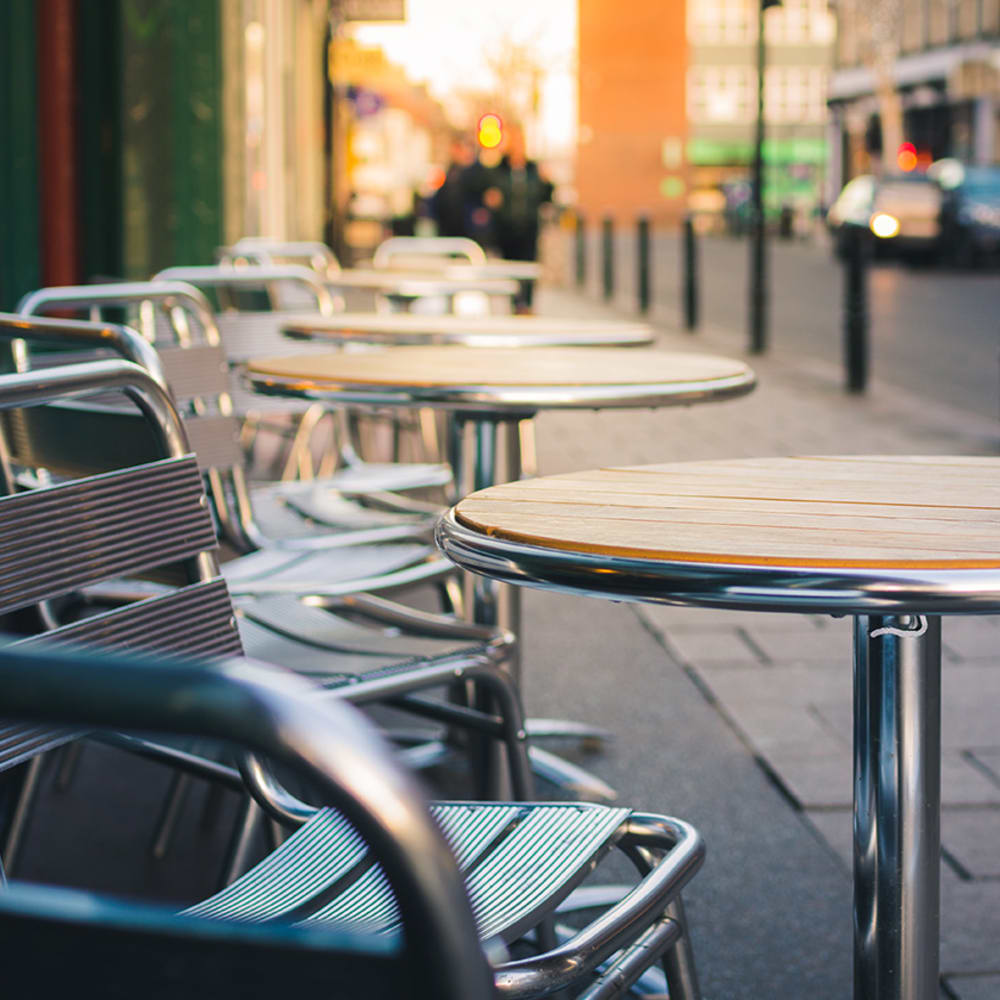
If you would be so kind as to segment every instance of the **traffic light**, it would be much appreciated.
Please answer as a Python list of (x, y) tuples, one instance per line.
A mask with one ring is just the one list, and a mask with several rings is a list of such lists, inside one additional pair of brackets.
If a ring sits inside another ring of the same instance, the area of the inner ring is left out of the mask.
[(503, 123), (499, 115), (492, 113), (486, 113), (480, 117), (477, 126), (477, 140), (480, 146), (485, 149), (494, 149), (501, 144), (503, 137)]
[(910, 172), (914, 170), (918, 164), (918, 159), (916, 150), (914, 144), (910, 142), (903, 142), (900, 146), (897, 152), (897, 165), (900, 170), (904, 172)]

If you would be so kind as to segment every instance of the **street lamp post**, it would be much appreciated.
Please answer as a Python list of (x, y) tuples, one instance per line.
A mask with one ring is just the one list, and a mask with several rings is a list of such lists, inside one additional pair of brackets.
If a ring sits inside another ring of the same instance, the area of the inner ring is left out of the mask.
[(752, 175), (750, 283), (750, 351), (754, 354), (763, 354), (767, 346), (767, 315), (768, 299), (764, 209), (763, 204), (763, 149), (765, 128), (764, 107), (764, 82), (766, 62), (765, 54), (764, 15), (767, 8), (780, 5), (782, 0), (760, 0), (758, 13), (757, 62), (757, 112)]

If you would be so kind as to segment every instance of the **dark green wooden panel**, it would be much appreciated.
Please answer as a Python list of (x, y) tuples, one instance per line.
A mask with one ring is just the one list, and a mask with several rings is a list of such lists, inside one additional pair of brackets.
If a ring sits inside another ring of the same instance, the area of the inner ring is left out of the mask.
[(79, 151), (81, 258), (82, 272), (86, 280), (102, 277), (114, 277), (123, 275), (122, 244), (121, 48), (119, 0), (88, 0), (78, 8), (79, 124)]
[(22, 294), (37, 287), (40, 282), (39, 160), (38, 156), (35, 11), (33, 0), (1, 0), (0, 5), (0, 309), (11, 309)]
[(201, 0), (175, 1), (171, 6), (175, 40), (175, 75), (173, 89), (173, 166), (176, 225), (174, 248), (175, 261), (182, 264), (213, 263), (215, 249), (222, 241), (222, 88), (220, 15), (218, 3)]
[(222, 233), (221, 162), (221, 65), (220, 20), (217, 0), (120, 0), (122, 45), (122, 190), (126, 274), (140, 278), (169, 265), (211, 262)]

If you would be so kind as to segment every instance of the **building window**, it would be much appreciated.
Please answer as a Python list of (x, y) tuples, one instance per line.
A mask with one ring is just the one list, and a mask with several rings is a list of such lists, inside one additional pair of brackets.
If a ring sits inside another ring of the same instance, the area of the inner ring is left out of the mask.
[(756, 111), (756, 97), (755, 72), (748, 66), (704, 66), (696, 65), (688, 68), (687, 95), (688, 117), (691, 122), (701, 124), (718, 124), (748, 122), (754, 119)]
[[(757, 36), (757, 0), (693, 0), (687, 6), (688, 40), (694, 44), (727, 44), (752, 42)], [(828, 8), (828, 0), (784, 0), (782, 6), (767, 14), (768, 41), (787, 44), (831, 44), (835, 34), (834, 19)]]
[[(729, 124), (750, 122), (756, 117), (756, 73), (750, 66), (691, 66), (688, 71), (687, 99), (689, 121), (698, 124)], [(765, 96), (765, 113), (768, 120), (775, 123), (802, 124), (820, 124), (826, 121), (826, 72), (820, 67), (777, 66), (767, 69)]]
[(823, 69), (809, 66), (794, 67), (771, 67), (766, 71), (765, 104), (765, 114), (768, 120), (775, 123), (796, 124), (820, 124), (827, 119), (826, 98), (826, 75)]
[(756, 34), (756, 23), (753, 15), (755, 8), (751, 0), (698, 0), (687, 5), (688, 40), (696, 44), (718, 44), (750, 42)]

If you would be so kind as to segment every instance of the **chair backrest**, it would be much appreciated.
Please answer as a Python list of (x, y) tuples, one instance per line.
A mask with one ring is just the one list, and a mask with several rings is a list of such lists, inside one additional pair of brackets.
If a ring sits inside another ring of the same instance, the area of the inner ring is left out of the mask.
[(189, 283), (198, 287), (232, 291), (242, 289), (255, 289), (267, 292), (272, 306), (281, 302), (280, 286), (287, 284), (309, 293), (312, 301), (306, 303), (309, 308), (325, 316), (333, 315), (337, 310), (336, 300), (320, 275), (310, 268), (296, 265), (278, 265), (264, 266), (249, 264), (244, 266), (181, 266), (164, 269), (153, 276), (153, 281), (179, 281)]
[[(72, 619), (45, 631), (47, 641), (167, 652), (195, 657), (222, 657), (240, 654), (242, 648), (230, 599), (214, 558), (216, 536), (199, 469), (175, 409), (164, 388), (143, 369), (129, 362), (105, 361), (0, 377), (0, 410), (28, 407), (100, 393), (125, 392), (139, 407), (158, 453), (151, 461), (0, 496), (0, 616), (59, 601), (105, 582), (131, 577), (160, 583), (145, 586), (149, 596), (120, 606), (96, 610), (74, 606)], [(0, 724), (0, 770), (63, 740), (64, 736), (9, 729)], [(64, 422), (76, 420), (75, 412), (63, 409)], [(37, 635), (24, 637), (26, 644), (38, 641)]]
[[(38, 360), (31, 348), (53, 343), (74, 348), (73, 358), (84, 360), (101, 351), (144, 363), (169, 388), (180, 412), (192, 447), (207, 478), (210, 495), (220, 527), (227, 540), (240, 549), (258, 547), (261, 537), (253, 518), (246, 479), (245, 458), (239, 443), (240, 419), (248, 412), (266, 409), (270, 401), (238, 386), (227, 351), (218, 343), (218, 327), (186, 322), (180, 335), (169, 322), (155, 322), (155, 347), (127, 326), (0, 314), (0, 341), (17, 341), (14, 362), (19, 371), (31, 370)], [(149, 430), (133, 411), (122, 409), (120, 397), (107, 401), (99, 399), (18, 413), (7, 419), (8, 448), (23, 467), (53, 469), (63, 473), (90, 472), (112, 457), (117, 465), (138, 461), (150, 454)], [(90, 309), (89, 286), (42, 289), (30, 296), (32, 309), (45, 310), (60, 306)], [(110, 292), (105, 286), (96, 286), (96, 302), (137, 303), (147, 296), (161, 302), (161, 282), (130, 283), (127, 291)], [(228, 344), (239, 342), (243, 314), (232, 314), (219, 323)], [(273, 325), (271, 336), (280, 342), (262, 353), (279, 353), (290, 346)], [(77, 410), (77, 419), (68, 425), (54, 410), (68, 405)], [(326, 353), (322, 343), (304, 345), (304, 352)], [(283, 413), (288, 410), (279, 399), (273, 409)], [(297, 412), (305, 412), (311, 404), (304, 402)], [(43, 363), (50, 364), (55, 356), (44, 356)], [(233, 322), (232, 330), (227, 330), (225, 319)], [(272, 324), (274, 314), (262, 314)], [(0, 472), (3, 448), (0, 441)]]
[(404, 997), (480, 1000), (493, 996), (492, 980), (457, 866), (412, 777), (399, 769), (387, 747), (355, 710), (343, 703), (319, 701), (302, 679), (243, 660), (211, 663), (87, 654), (47, 645), (33, 650), (0, 645), (0, 714), (52, 728), (167, 733), (224, 741), (246, 752), (262, 754), (298, 771), (352, 825), (386, 874), (403, 918), (403, 951), (397, 941), (352, 935), (334, 925), (244, 924), (173, 914), (149, 906), (101, 899), (86, 893), (16, 885), (0, 893), (0, 950), (7, 979), (21, 971), (39, 996), (55, 995), (72, 982), (76, 992), (105, 996), (264, 996), (264, 988), (315, 985), (326, 996), (347, 998)]
[(407, 266), (421, 266), (422, 262), (433, 263), (438, 260), (442, 265), (453, 264), (463, 260), (473, 264), (486, 264), (486, 255), (477, 242), (465, 237), (391, 237), (376, 248), (373, 258), (373, 265), (377, 268), (385, 268)]
[(323, 279), (331, 279), (341, 272), (340, 265), (332, 250), (325, 244), (317, 241), (294, 241), (278, 240), (265, 237), (244, 237), (231, 246), (219, 249), (216, 254), (218, 262), (223, 265), (235, 265), (243, 263), (254, 263), (267, 266), (295, 263), (304, 264), (318, 273)]
[[(175, 340), (154, 347), (132, 329), (120, 325), (20, 317), (0, 313), (0, 341), (18, 340), (14, 363), (20, 371), (32, 370), (39, 359), (32, 349), (42, 343), (71, 347), (73, 360), (92, 360), (97, 352), (105, 351), (141, 363), (170, 391), (181, 415), (189, 444), (212, 487), (211, 496), (221, 526), (236, 544), (246, 544), (245, 531), (235, 525), (229, 506), (227, 486), (234, 479), (240, 502), (244, 502), (243, 454), (238, 442), (239, 426), (231, 400), (228, 362), (219, 343), (193, 343), (188, 336), (186, 348)], [(62, 400), (56, 405), (16, 411), (5, 420), (6, 444), (10, 459), (26, 469), (49, 469), (64, 475), (77, 475), (146, 460), (159, 452), (147, 422), (124, 402), (120, 393), (96, 396), (84, 402)], [(45, 355), (44, 364), (61, 361), (62, 355)], [(48, 304), (45, 296), (36, 297), (38, 308)], [(77, 294), (73, 305), (89, 304)], [(66, 420), (65, 409), (73, 410), (73, 420)]]

